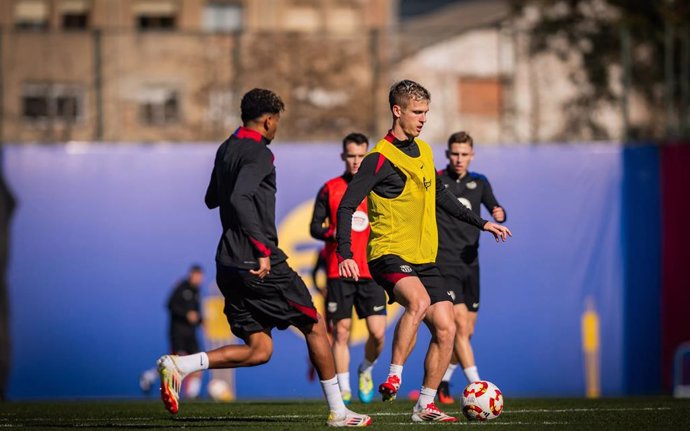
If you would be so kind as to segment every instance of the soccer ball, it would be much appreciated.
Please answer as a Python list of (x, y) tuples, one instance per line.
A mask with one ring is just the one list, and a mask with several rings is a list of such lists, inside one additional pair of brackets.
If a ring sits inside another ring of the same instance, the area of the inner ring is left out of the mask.
[(207, 390), (212, 399), (216, 401), (221, 401), (226, 402), (231, 401), (234, 399), (230, 385), (227, 381), (217, 378), (213, 378), (208, 384)]
[(482, 421), (495, 419), (500, 415), (503, 409), (503, 396), (500, 390), (492, 383), (488, 381), (478, 381), (470, 384), (464, 389), (462, 401), (462, 410), (465, 417), (470, 421), (475, 420)]

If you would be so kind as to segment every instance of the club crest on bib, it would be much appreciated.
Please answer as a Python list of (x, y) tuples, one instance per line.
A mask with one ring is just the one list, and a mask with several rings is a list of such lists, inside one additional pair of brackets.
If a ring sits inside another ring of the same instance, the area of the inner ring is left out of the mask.
[(466, 187), (471, 190), (476, 189), (477, 185), (478, 184), (474, 181), (471, 181), (467, 183)]
[(369, 224), (368, 214), (358, 210), (353, 213), (352, 220), (352, 230), (356, 232), (362, 232), (366, 230)]

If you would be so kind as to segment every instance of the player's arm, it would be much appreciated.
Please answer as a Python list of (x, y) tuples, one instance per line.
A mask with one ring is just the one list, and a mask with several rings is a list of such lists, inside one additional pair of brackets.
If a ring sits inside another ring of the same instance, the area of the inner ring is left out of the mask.
[(508, 228), (485, 220), (480, 217), (460, 203), (458, 201), (452, 193), (443, 186), (442, 182), (437, 173), (436, 178), (436, 195), (437, 205), (447, 212), (451, 215), (482, 230), (489, 232), (495, 237), (497, 242), (500, 238), (504, 241), (512, 234)]
[(389, 166), (384, 170), (386, 164), (391, 165), (381, 153), (370, 153), (363, 160), (359, 169), (349, 184), (338, 208), (337, 216), (336, 239), (338, 243), (337, 252), (339, 262), (339, 276), (358, 280), (359, 274), (359, 268), (354, 260), (351, 245), (352, 216), (361, 202), (374, 187), (384, 178), (387, 172), (393, 169)]
[(507, 219), (507, 215), (505, 210), (497, 201), (495, 197), (491, 186), (487, 178), (482, 178), (484, 185), (482, 189), (482, 196), (481, 200), (483, 205), (491, 212), (492, 216), (496, 222), (500, 223), (504, 223)]
[(271, 250), (268, 246), (269, 242), (263, 233), (259, 221), (260, 219), (254, 203), (254, 197), (261, 181), (274, 169), (270, 151), (264, 150), (257, 146), (257, 153), (246, 158), (239, 171), (233, 192), (229, 201), (237, 216), (240, 228), (248, 237), (258, 258), (260, 266), (258, 270), (250, 272), (262, 278), (270, 271), (270, 260)]
[(325, 184), (319, 191), (316, 198), (312, 218), (310, 224), (310, 233), (313, 238), (325, 241), (332, 241), (335, 239), (334, 234), (335, 226), (330, 225), (324, 228), (324, 222), (327, 221), (329, 208), (328, 201), (328, 191)]
[(215, 165), (212, 171), (210, 180), (205, 196), (205, 203), (209, 209), (213, 209), (218, 207), (219, 203), (217, 193), (217, 187), (216, 170)]

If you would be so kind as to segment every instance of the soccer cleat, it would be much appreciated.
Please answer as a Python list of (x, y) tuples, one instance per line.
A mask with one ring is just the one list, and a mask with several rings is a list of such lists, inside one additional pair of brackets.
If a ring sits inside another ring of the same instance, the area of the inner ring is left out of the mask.
[(386, 381), (379, 386), (379, 392), (382, 396), (382, 401), (391, 401), (395, 399), (398, 391), (400, 387), (401, 382), (400, 378), (396, 375), (389, 375)]
[(175, 363), (176, 355), (165, 355), (158, 359), (157, 364), (158, 371), (161, 383), (160, 390), (161, 398), (167, 410), (172, 414), (177, 414), (179, 407), (179, 397), (182, 381), (185, 375), (179, 371)]
[(359, 380), (358, 397), (362, 403), (369, 403), (372, 401), (374, 394), (374, 389), (372, 377), (371, 372), (359, 372)]
[(415, 422), (456, 422), (459, 420), (456, 418), (448, 415), (444, 413), (437, 408), (433, 402), (430, 403), (424, 408), (418, 410), (413, 408), (412, 421)]
[(443, 404), (453, 404), (454, 400), (450, 392), (449, 386), (449, 382), (445, 381), (442, 381), (439, 386), (437, 391), (438, 401)]
[(331, 427), (360, 427), (369, 426), (372, 421), (370, 417), (366, 415), (356, 413), (346, 409), (345, 414), (339, 417), (336, 412), (332, 411), (330, 413), (327, 421), (327, 425)]
[(351, 402), (352, 396), (350, 391), (341, 391), (341, 396), (345, 405), (349, 405)]

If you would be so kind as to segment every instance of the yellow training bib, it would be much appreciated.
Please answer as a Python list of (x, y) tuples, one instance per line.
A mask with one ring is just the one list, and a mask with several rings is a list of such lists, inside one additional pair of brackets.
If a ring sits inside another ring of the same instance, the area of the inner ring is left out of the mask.
[(394, 166), (406, 175), (405, 187), (400, 195), (391, 199), (381, 197), (372, 191), (368, 195), (368, 205), (371, 231), (368, 246), (368, 261), (372, 260), (387, 254), (396, 255), (411, 263), (418, 264), (435, 262), (438, 245), (438, 237), (436, 219), (436, 186), (435, 181), (436, 175), (432, 151), (429, 145), (419, 139), (415, 139), (420, 151), (420, 156), (415, 158), (409, 156), (394, 146), (390, 141), (383, 139), (369, 153), (379, 153), (386, 157)]

